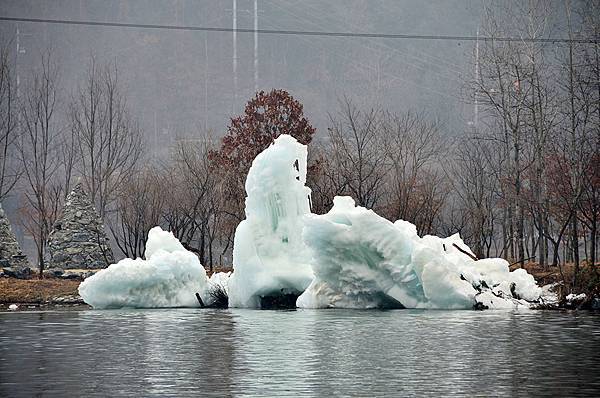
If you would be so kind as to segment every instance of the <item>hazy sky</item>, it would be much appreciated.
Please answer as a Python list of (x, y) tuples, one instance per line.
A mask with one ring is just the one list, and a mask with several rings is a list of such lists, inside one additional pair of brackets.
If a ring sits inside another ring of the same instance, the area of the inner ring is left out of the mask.
[[(237, 33), (237, 64), (238, 86), (234, 93), (232, 32), (189, 32), (124, 28), (56, 25), (40, 23), (19, 23), (20, 41), (25, 53), (19, 55), (19, 69), (24, 80), (29, 68), (35, 64), (41, 50), (51, 48), (60, 67), (63, 96), (67, 101), (85, 70), (92, 53), (100, 63), (116, 62), (132, 112), (139, 120), (151, 145), (163, 148), (176, 136), (192, 136), (205, 128), (221, 134), (225, 131), (229, 118), (242, 110), (245, 102), (254, 93), (254, 42), (252, 33)], [(396, 111), (411, 110), (426, 112), (447, 122), (448, 134), (455, 134), (464, 128), (472, 107), (462, 103), (459, 97), (463, 78), (472, 76), (473, 42), (260, 35), (258, 41), (258, 89), (284, 88), (304, 104), (306, 114), (321, 133), (327, 127), (327, 113), (336, 111), (338, 98), (346, 96), (367, 107), (377, 103)], [(467, 0), (409, 1), (387, 0), (366, 0), (292, 1), (258, 0), (258, 27), (264, 29), (456, 35), (475, 35), (480, 22), (481, 2)], [(232, 0), (177, 0), (93, 1), (87, 0), (31, 1), (0, 1), (1, 15), (10, 16), (152, 24), (232, 27)], [(238, 28), (253, 28), (253, 0), (237, 0)], [(0, 33), (4, 41), (15, 40), (17, 23), (0, 21)]]
[[(474, 41), (415, 40), (269, 35), (258, 35), (258, 79), (255, 83), (254, 38), (252, 33), (237, 33), (237, 90), (235, 90), (233, 67), (233, 34), (229, 32), (205, 32), (0, 21), (0, 42), (10, 44), (23, 89), (27, 86), (32, 70), (39, 62), (40, 54), (49, 49), (60, 70), (60, 91), (59, 118), (63, 116), (73, 94), (85, 74), (92, 56), (101, 64), (116, 63), (131, 113), (139, 122), (147, 141), (147, 159), (160, 158), (168, 154), (170, 144), (179, 138), (194, 138), (207, 129), (220, 136), (225, 133), (230, 118), (240, 113), (245, 103), (255, 93), (255, 84), (262, 90), (277, 88), (285, 89), (304, 104), (305, 113), (317, 129), (317, 140), (325, 135), (329, 114), (337, 111), (339, 98), (346, 96), (362, 107), (383, 106), (394, 112), (417, 111), (438, 118), (443, 122), (445, 135), (455, 137), (470, 129), (468, 123), (473, 117), (473, 105), (464, 100), (465, 81), (474, 78)], [(430, 35), (474, 36), (482, 22), (483, 2), (475, 0), (258, 0), (258, 28), (265, 29)], [(232, 28), (233, 0), (55, 0), (0, 0), (0, 16), (109, 22)], [(254, 28), (254, 0), (237, 0), (237, 27)], [(11, 217), (19, 204), (13, 196), (3, 204)], [(549, 2), (556, 15), (564, 15), (563, 2)], [(21, 52), (16, 53), (17, 31)], [(16, 233), (22, 238), (22, 230), (15, 224)], [(513, 0), (503, 0), (493, 3), (503, 5)]]

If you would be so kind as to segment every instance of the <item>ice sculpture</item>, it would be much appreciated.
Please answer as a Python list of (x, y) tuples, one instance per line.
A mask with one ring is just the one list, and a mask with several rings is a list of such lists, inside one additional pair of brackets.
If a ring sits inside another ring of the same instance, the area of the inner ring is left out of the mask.
[(307, 153), (307, 148), (288, 135), (281, 135), (276, 141), (255, 158), (248, 174), (245, 186), (247, 196), (245, 204), (246, 219), (239, 224), (236, 230), (234, 239), (233, 262), (234, 271), (228, 282), (229, 302), (230, 307), (261, 308), (261, 301), (268, 297), (289, 295), (295, 297), (304, 291), (313, 278), (306, 247), (302, 241), (303, 217), (310, 212), (310, 189), (305, 186)]
[(370, 210), (356, 206), (350, 197), (336, 197), (331, 211), (324, 215), (312, 215), (306, 218), (303, 236), (312, 253), (312, 266), (315, 277), (308, 289), (298, 298), (297, 305), (304, 308), (325, 308), (329, 307), (346, 308), (436, 308), (451, 309), (511, 307), (539, 299), (541, 292), (533, 277), (523, 270), (509, 271), (508, 263), (501, 259), (487, 259), (475, 261), (455, 247), (471, 253), (458, 234), (444, 239), (433, 236), (418, 237), (415, 225), (402, 220), (392, 223)]
[(207, 293), (207, 287), (208, 279), (206, 273), (197, 256), (184, 248), (171, 232), (164, 231), (159, 227), (154, 227), (149, 231), (145, 254), (146, 260), (140, 258), (134, 259), (126, 258), (86, 279), (79, 285), (79, 293), (85, 302), (95, 308), (121, 308), (125, 307), (144, 308), (183, 307), (196, 307), (201, 306), (194, 294), (198, 292), (204, 300), (209, 300)]

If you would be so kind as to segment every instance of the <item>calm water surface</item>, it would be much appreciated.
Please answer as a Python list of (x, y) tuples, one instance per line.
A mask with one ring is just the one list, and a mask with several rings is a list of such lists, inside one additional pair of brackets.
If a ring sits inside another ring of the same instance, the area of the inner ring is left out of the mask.
[(468, 311), (359, 311), (325, 310), (317, 311), (177, 310), (63, 311), (0, 313), (0, 396), (220, 396), (439, 396), (456, 395), (479, 396), (573, 396), (577, 395), (600, 396), (600, 317), (588, 313)]

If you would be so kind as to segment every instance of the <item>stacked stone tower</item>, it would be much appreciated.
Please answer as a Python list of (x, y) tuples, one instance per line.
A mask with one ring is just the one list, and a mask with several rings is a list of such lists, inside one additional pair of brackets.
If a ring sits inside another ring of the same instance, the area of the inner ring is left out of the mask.
[(54, 224), (54, 229), (50, 234), (48, 240), (48, 251), (50, 256), (49, 267), (67, 269), (93, 269), (104, 268), (114, 262), (113, 254), (108, 242), (108, 238), (105, 233), (103, 224), (90, 199), (79, 181), (67, 198), (63, 210), (62, 217)]
[(15, 236), (11, 229), (10, 224), (0, 203), (0, 267), (9, 267), (20, 268), (29, 267), (28, 261), (25, 255), (21, 251)]

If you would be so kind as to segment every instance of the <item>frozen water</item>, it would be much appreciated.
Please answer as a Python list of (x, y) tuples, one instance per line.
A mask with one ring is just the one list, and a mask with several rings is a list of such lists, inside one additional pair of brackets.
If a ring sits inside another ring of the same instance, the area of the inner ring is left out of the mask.
[(140, 258), (134, 259), (124, 259), (100, 271), (83, 281), (79, 287), (79, 292), (84, 301), (95, 308), (120, 308), (124, 307), (147, 308), (176, 307), (196, 307), (200, 306), (194, 294), (199, 291), (204, 301), (208, 299), (207, 292), (208, 279), (205, 271), (196, 255), (186, 250), (171, 232), (164, 231), (159, 227), (154, 227), (149, 232), (146, 247), (146, 260)]
[(247, 195), (245, 205), (246, 219), (239, 224), (235, 233), (233, 259), (234, 272), (229, 281), (229, 306), (236, 307), (259, 308), (261, 297), (285, 294), (301, 294), (310, 283), (313, 277), (306, 247), (302, 240), (303, 216), (310, 213), (310, 188), (305, 187), (307, 148), (288, 135), (281, 135), (276, 141), (255, 158), (248, 174), (245, 186)]
[(310, 189), (306, 187), (307, 148), (288, 135), (283, 135), (254, 159), (246, 180), (245, 219), (237, 227), (234, 238), (233, 273), (215, 273), (209, 280), (197, 257), (185, 249), (172, 234), (155, 227), (149, 233), (146, 249), (147, 259), (125, 259), (87, 279), (79, 287), (83, 300), (96, 308), (139, 307), (197, 307), (196, 291), (209, 306), (215, 299), (211, 293), (219, 286), (229, 295), (229, 307), (260, 308), (263, 302), (273, 303), (273, 297), (297, 298), (296, 305), (303, 308), (430, 308), (457, 309), (480, 308), (511, 308), (539, 300), (542, 292), (531, 275), (521, 269), (510, 272), (508, 263), (501, 259), (474, 260), (471, 252), (458, 234), (445, 238), (430, 236), (419, 237), (413, 224), (400, 220), (393, 223), (362, 207), (357, 207), (350, 197), (335, 197), (333, 207), (326, 215), (315, 215), (310, 213)]
[(303, 236), (312, 253), (312, 266), (315, 277), (308, 289), (298, 298), (297, 306), (307, 308), (322, 308), (329, 307), (352, 308), (400, 307), (413, 308), (472, 308), (478, 303), (489, 308), (501, 308), (525, 305), (530, 301), (539, 299), (541, 291), (532, 276), (523, 270), (509, 271), (509, 264), (503, 259), (486, 259), (476, 261), (458, 250), (454, 245), (472, 254), (458, 234), (443, 239), (435, 236), (418, 237), (415, 226), (405, 221), (390, 222), (370, 210), (356, 206), (350, 197), (336, 197), (331, 211), (324, 215), (312, 215), (306, 218)]

